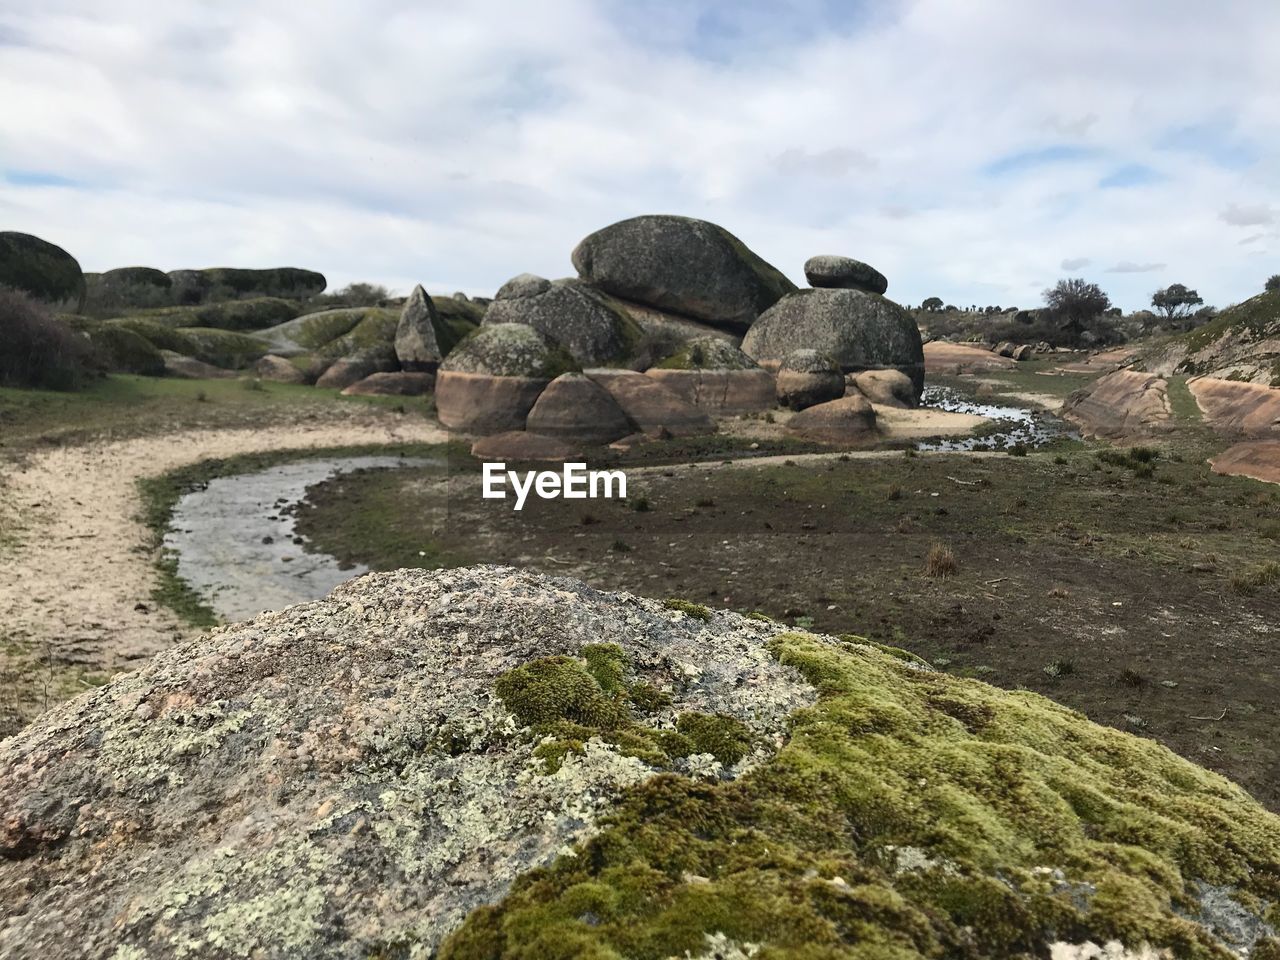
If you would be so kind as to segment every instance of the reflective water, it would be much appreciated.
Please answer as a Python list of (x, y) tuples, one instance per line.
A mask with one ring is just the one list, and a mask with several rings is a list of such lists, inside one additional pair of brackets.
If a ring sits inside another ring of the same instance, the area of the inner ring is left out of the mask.
[(1070, 428), (1058, 418), (1047, 412), (1031, 408), (984, 402), (964, 397), (952, 388), (932, 385), (925, 387), (921, 402), (922, 406), (949, 412), (973, 414), (991, 419), (994, 425), (982, 431), (981, 436), (953, 438), (923, 441), (916, 446), (919, 450), (964, 452), (983, 449), (1006, 449), (1020, 444), (1029, 448), (1037, 447), (1057, 438), (1072, 435)]

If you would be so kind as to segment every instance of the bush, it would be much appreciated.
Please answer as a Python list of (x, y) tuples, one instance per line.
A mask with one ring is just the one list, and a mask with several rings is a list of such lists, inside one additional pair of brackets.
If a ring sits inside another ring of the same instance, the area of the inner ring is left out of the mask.
[(65, 323), (52, 316), (44, 306), (29, 295), (0, 286), (0, 385), (67, 390), (76, 388), (94, 372), (94, 352), (88, 341)]
[(936, 578), (943, 578), (955, 575), (958, 570), (958, 565), (951, 549), (942, 543), (933, 543), (926, 557), (926, 572), (928, 576)]

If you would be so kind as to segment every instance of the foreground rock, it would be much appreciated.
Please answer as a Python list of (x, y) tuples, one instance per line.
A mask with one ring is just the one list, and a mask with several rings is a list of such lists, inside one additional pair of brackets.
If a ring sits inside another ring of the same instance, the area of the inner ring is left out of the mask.
[(625, 413), (607, 390), (582, 373), (564, 373), (552, 381), (540, 395), (528, 414), (526, 427), (529, 431), (573, 443), (590, 444), (607, 444), (632, 432), (632, 427)]
[(303, 384), (308, 382), (308, 377), (301, 369), (289, 360), (275, 355), (267, 355), (258, 360), (253, 368), (255, 373), (259, 378), (267, 381), (294, 384)]
[(775, 402), (775, 378), (728, 340), (703, 336), (687, 341), (679, 351), (663, 360), (661, 364), (646, 371), (648, 375), (691, 404), (715, 416), (734, 416), (758, 412), (771, 408)]
[(806, 278), (812, 287), (854, 289), (880, 295), (886, 294), (888, 284), (887, 277), (866, 263), (848, 257), (829, 255), (820, 255), (811, 258), (803, 265)]
[(333, 389), (341, 391), (378, 373), (390, 373), (395, 371), (398, 365), (391, 347), (368, 349), (354, 356), (339, 359), (329, 365), (316, 381), (316, 387), (322, 389)]
[(780, 405), (796, 410), (801, 410), (842, 397), (846, 390), (845, 376), (835, 358), (827, 353), (809, 349), (800, 349), (787, 354), (778, 369), (776, 376), (776, 397)]
[(562, 439), (524, 431), (509, 431), (479, 438), (473, 444), (470, 451), (472, 456), (480, 460), (494, 462), (520, 461), (543, 462), (563, 462), (578, 456), (578, 448)]
[(1238, 443), (1211, 460), (1212, 472), (1224, 475), (1243, 476), (1266, 482), (1280, 484), (1280, 439), (1272, 440), (1255, 440)]
[(584, 371), (590, 378), (607, 390), (638, 432), (655, 436), (664, 435), (676, 437), (714, 433), (717, 427), (708, 414), (678, 396), (655, 379), (634, 371), (594, 368)]
[(578, 280), (560, 280), (552, 282), (526, 273), (504, 284), (485, 315), (484, 324), (522, 324), (532, 327), (549, 340), (563, 347), (581, 365), (606, 365), (624, 362), (633, 352), (641, 337), (641, 331), (627, 313), (592, 288)]
[(875, 410), (867, 399), (859, 394), (852, 394), (842, 398), (812, 406), (799, 412), (787, 422), (786, 431), (804, 439), (836, 445), (859, 445), (875, 438), (877, 434), (877, 420)]
[(866, 643), (815, 636), (727, 612), (594, 591), (578, 582), (498, 568), (374, 574), (339, 587), (329, 598), (214, 632), (49, 712), (0, 747), (0, 955), (18, 957), (420, 957), (579, 956), (682, 956), (821, 955), (1101, 957), (1140, 957), (1274, 955), (1263, 913), (1273, 898), (1280, 823), (1233, 785), (1147, 741), (1101, 727), (1043, 698), (944, 675)]
[(714, 223), (680, 216), (650, 215), (623, 220), (589, 235), (573, 250), (572, 261), (580, 277), (608, 294), (741, 332), (764, 311), (796, 287), (779, 271), (747, 248), (738, 238)]
[(405, 302), (397, 325), (394, 346), (397, 359), (404, 370), (434, 372), (444, 357), (435, 331), (439, 321), (434, 304), (421, 285), (417, 285)]
[(913, 408), (918, 405), (913, 383), (909, 377), (897, 370), (871, 370), (849, 376), (849, 384), (875, 405), (902, 409)]
[(923, 351), (926, 373), (934, 375), (955, 375), (1004, 370), (1016, 367), (1016, 361), (979, 346), (938, 341), (931, 341), (923, 345)]
[(436, 377), (431, 373), (416, 371), (375, 372), (341, 390), (343, 396), (421, 396), (432, 392)]
[(1189, 379), (1187, 385), (1203, 414), (1205, 420), (1216, 430), (1224, 434), (1280, 438), (1280, 388), (1207, 377)]
[(1072, 394), (1062, 409), (1061, 417), (1078, 426), (1084, 437), (1119, 438), (1141, 436), (1164, 430), (1169, 426), (1172, 416), (1167, 381), (1154, 375), (1128, 370), (1119, 370), (1104, 376)]
[(32, 235), (16, 232), (0, 231), (0, 284), (26, 293), (43, 302), (70, 313), (79, 313), (84, 309), (86, 282), (79, 263), (64, 249)]
[(813, 289), (788, 295), (763, 314), (745, 335), (741, 349), (763, 365), (782, 361), (788, 354), (801, 349), (817, 350), (832, 355), (845, 373), (887, 368), (898, 369), (912, 379), (917, 399), (924, 387), (924, 357), (919, 329), (909, 314), (892, 301), (872, 293), (847, 289)]

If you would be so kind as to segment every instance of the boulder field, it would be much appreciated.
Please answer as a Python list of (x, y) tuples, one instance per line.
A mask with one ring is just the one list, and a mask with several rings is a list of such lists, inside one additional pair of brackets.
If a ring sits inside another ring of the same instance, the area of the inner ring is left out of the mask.
[(1234, 785), (1148, 740), (1099, 726), (1046, 698), (939, 673), (909, 654), (852, 637), (827, 637), (690, 603), (599, 592), (576, 581), (498, 567), (371, 574), (338, 587), (329, 597), (215, 630), (48, 712), (0, 746), (0, 955), (18, 957), (196, 958), (539, 957), (946, 957), (1275, 958), (1280, 822)]

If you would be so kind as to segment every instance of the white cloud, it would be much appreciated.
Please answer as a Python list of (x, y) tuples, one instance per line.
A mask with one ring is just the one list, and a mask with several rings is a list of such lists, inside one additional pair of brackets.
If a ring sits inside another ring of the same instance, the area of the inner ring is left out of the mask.
[(1092, 262), (1088, 257), (1081, 257), (1077, 258), (1068, 258), (1062, 260), (1060, 266), (1063, 271), (1074, 272), (1090, 265)]
[(1275, 214), (1268, 204), (1255, 204), (1243, 205), (1232, 202), (1220, 214), (1220, 218), (1225, 222), (1234, 226), (1249, 226), (1268, 225), (1275, 222)]
[(1130, 261), (1123, 261), (1107, 268), (1105, 272), (1110, 273), (1124, 274), (1129, 273), (1142, 273), (1157, 272), (1163, 270), (1167, 265), (1164, 263), (1137, 263)]
[[(901, 0), (858, 22), (836, 15), (817, 30), (818, 0), (753, 12), (708, 39), (710, 3), (478, 0), (469, 5), (379, 0), (364, 4), (253, 2), (47, 0), (0, 10), (0, 179), (0, 229), (26, 229), (69, 248), (89, 270), (142, 262), (164, 267), (288, 263), (322, 269), (335, 285), (358, 279), (484, 294), (524, 269), (557, 277), (570, 271), (569, 251), (586, 232), (638, 212), (677, 212), (719, 221), (798, 281), (804, 259), (816, 252), (845, 252), (884, 270), (898, 299), (1033, 305), (1053, 270), (1087, 249), (1092, 263), (1168, 264), (1169, 275), (1222, 304), (1258, 290), (1257, 266), (1237, 246), (1240, 219), (1259, 215), (1280, 185), (1280, 130), (1270, 93), (1280, 85), (1280, 6), (1226, 3), (1207, 21), (1192, 0), (977, 5), (959, 0)], [(1161, 149), (1170, 131), (1197, 127), (1240, 132), (1230, 162), (1193, 136), (1176, 150)], [(1100, 179), (1136, 163), (1162, 175), (1139, 190), (1098, 189)], [(1106, 283), (1114, 300), (1135, 307), (1148, 298), (1147, 281), (1117, 272)], [(982, 171), (1001, 161), (1068, 146), (1073, 157), (1052, 164), (1021, 161), (996, 178)], [(46, 186), (14, 173), (62, 177), (72, 185)]]

